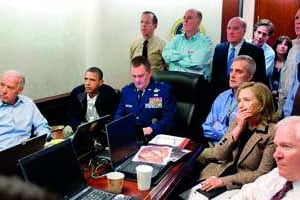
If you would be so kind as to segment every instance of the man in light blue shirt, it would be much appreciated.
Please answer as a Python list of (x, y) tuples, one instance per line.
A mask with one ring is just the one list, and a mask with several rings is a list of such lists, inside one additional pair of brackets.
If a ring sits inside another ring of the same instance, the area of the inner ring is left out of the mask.
[(202, 124), (204, 136), (215, 144), (221, 139), (226, 132), (229, 126), (229, 122), (234, 118), (237, 108), (237, 103), (235, 97), (235, 92), (239, 86), (244, 82), (251, 80), (255, 72), (256, 68), (256, 64), (254, 60), (250, 56), (244, 55), (238, 55), (234, 60), (231, 66), (230, 72), (229, 83), (230, 89), (223, 92), (219, 95), (217, 97), (213, 103), (211, 110), (207, 117), (205, 122)]
[(202, 18), (202, 13), (195, 9), (190, 9), (185, 12), (183, 19), (183, 29), (184, 33), (180, 35), (175, 36), (171, 41), (169, 41), (163, 50), (162, 54), (165, 61), (169, 66), (169, 71), (178, 71), (194, 73), (203, 75), (207, 80), (210, 76), (210, 65), (212, 60), (213, 52), (213, 44), (210, 38), (199, 32), (199, 26), (201, 22)]
[[(298, 110), (300, 110), (300, 102), (297, 104), (295, 104), (295, 102), (297, 94), (298, 89), (300, 85), (300, 51), (298, 51), (295, 61), (296, 65), (297, 66), (293, 68), (295, 69), (292, 79), (290, 91), (289, 89), (286, 101), (284, 105), (283, 110), (284, 117), (290, 116), (293, 115), (299, 115), (299, 113), (295, 111)], [(294, 103), (296, 107), (294, 107)]]
[(270, 36), (272, 36), (275, 28), (274, 29), (274, 24), (268, 19), (260, 19), (254, 26), (254, 32), (253, 37), (252, 44), (263, 49), (264, 53), (266, 68), (266, 73), (268, 81), (270, 81), (273, 71), (274, 65), (275, 53), (273, 49), (267, 43), (268, 39), (269, 41)]
[(42, 115), (32, 100), (26, 96), (20, 95), (23, 89), (25, 82), (25, 78), (17, 71), (12, 70), (8, 70), (3, 73), (0, 80), (0, 151), (4, 149), (17, 144), (33, 136), (44, 134), (50, 135), (50, 127), (49, 127), (46, 119)]

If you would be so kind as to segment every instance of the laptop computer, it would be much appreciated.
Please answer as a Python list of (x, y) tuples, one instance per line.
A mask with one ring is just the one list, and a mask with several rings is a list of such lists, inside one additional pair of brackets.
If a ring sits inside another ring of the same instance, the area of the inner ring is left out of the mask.
[(103, 148), (108, 145), (107, 144), (105, 130), (105, 125), (109, 120), (110, 119), (110, 115), (106, 115), (102, 117), (93, 121), (82, 124), (78, 126), (76, 131), (73, 137), (72, 138), (72, 143), (77, 156), (79, 160), (88, 155), (96, 149), (94, 148), (99, 148), (99, 149)]
[(43, 148), (46, 141), (47, 134), (43, 134), (29, 139), (21, 143), (6, 149), (2, 151), (0, 151), (0, 174), (11, 176), (9, 175), (16, 175), (18, 174), (17, 165), (19, 159), (25, 156), (33, 153)]
[(133, 198), (128, 196), (122, 195), (118, 195), (93, 188), (87, 185), (78, 163), (75, 153), (73, 149), (72, 144), (70, 138), (58, 144), (45, 149), (29, 156), (23, 158), (19, 160), (20, 166), (25, 180), (31, 182), (44, 188), (50, 192), (57, 194), (60, 198), (65, 199), (89, 199), (91, 195), (96, 199), (112, 199), (116, 198), (121, 199), (131, 199)]
[(136, 166), (143, 164), (151, 165), (153, 168), (152, 179), (152, 183), (155, 184), (157, 179), (162, 176), (165, 171), (166, 173), (170, 166), (168, 165), (162, 165), (152, 164), (141, 162), (135, 162), (131, 160), (138, 151), (139, 147), (137, 141), (138, 137), (136, 131), (137, 131), (136, 127), (134, 123), (135, 117), (132, 113), (122, 117), (116, 120), (106, 124), (106, 131), (108, 144), (111, 163), (113, 170), (123, 172), (127, 178), (136, 180)]

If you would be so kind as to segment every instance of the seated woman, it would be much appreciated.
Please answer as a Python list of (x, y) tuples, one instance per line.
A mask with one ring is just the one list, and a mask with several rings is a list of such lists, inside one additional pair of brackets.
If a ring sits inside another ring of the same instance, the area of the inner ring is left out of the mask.
[(206, 179), (202, 184), (202, 190), (207, 191), (217, 188), (226, 187), (227, 190), (239, 188), (244, 184), (254, 181), (257, 177), (270, 171), (275, 165), (275, 163), (272, 156), (275, 150), (275, 146), (273, 142), (274, 134), (274, 127), (277, 120), (272, 96), (270, 90), (263, 83), (246, 82), (240, 85), (236, 93), (236, 96), (238, 104), (238, 110), (235, 118), (231, 122), (227, 132), (220, 141), (213, 149), (213, 153), (212, 155), (216, 162), (210, 163), (204, 168), (200, 175), (200, 179)]
[(278, 91), (280, 88), (279, 84), (280, 80), (280, 72), (285, 62), (290, 49), (292, 47), (292, 43), (291, 39), (287, 36), (279, 36), (276, 41), (274, 47), (275, 55), (274, 66), (271, 77), (270, 78), (270, 84), (273, 96), (275, 101), (275, 105), (277, 105), (278, 95)]

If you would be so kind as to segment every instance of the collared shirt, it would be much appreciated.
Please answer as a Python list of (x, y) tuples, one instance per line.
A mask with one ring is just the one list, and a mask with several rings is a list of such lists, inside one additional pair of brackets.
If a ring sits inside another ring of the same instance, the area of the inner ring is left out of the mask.
[(232, 48), (235, 48), (235, 57), (238, 55), (243, 43), (244, 43), (244, 38), (241, 42), (234, 46), (230, 43), (229, 42), (228, 55), (227, 60), (228, 60), (230, 52), (231, 47)]
[(215, 100), (212, 105), (211, 110), (207, 117), (205, 122), (202, 124), (204, 136), (209, 139), (216, 143), (221, 139), (226, 132), (229, 126), (229, 123), (235, 116), (237, 108), (237, 103), (232, 89), (228, 89), (217, 96)]
[(98, 96), (99, 95), (95, 95), (95, 96), (91, 98), (88, 93), (87, 96), (87, 106), (86, 115), (85, 117), (88, 122), (92, 121), (99, 118), (99, 116), (96, 109), (95, 103)]
[[(165, 40), (155, 35), (148, 39), (147, 49), (148, 55), (148, 59), (151, 65), (152, 70), (164, 70), (166, 67), (166, 65), (162, 57), (162, 53), (163, 49), (165, 46)], [(130, 49), (130, 59), (133, 59), (134, 57), (142, 55), (143, 44), (145, 40), (144, 38), (140, 38), (136, 40), (135, 40), (131, 46)]]
[(261, 48), (265, 51), (264, 52), (266, 68), (266, 74), (269, 81), (271, 81), (271, 77), (273, 72), (274, 61), (275, 57), (275, 53), (273, 49), (266, 43), (265, 42)]
[[(295, 70), (293, 76), (291, 78), (291, 87), (288, 93), (288, 95), (285, 102), (283, 109), (284, 117), (289, 116), (291, 115), (293, 107), (295, 97), (297, 90), (299, 86), (299, 83), (297, 75), (298, 71), (297, 67), (295, 67), (294, 68)], [(300, 63), (300, 50), (296, 57), (295, 61), (295, 66), (299, 63)]]
[(280, 78), (280, 82), (279, 86), (280, 88), (278, 92), (279, 92), (278, 109), (278, 113), (281, 114), (282, 114), (284, 104), (285, 106), (286, 99), (292, 86), (292, 83), (295, 72), (296, 64), (296, 58), (297, 54), (300, 50), (300, 40), (296, 39), (294, 40), (293, 41), (293, 46), (290, 50), (289, 52), (285, 63), (281, 70)]
[[(286, 182), (287, 180), (279, 175), (277, 167), (270, 172), (257, 178), (253, 183), (251, 183), (244, 185), (238, 193), (231, 198), (233, 200), (270, 200), (283, 186)], [(293, 189), (289, 190), (283, 198), (283, 200), (291, 200), (300, 199), (300, 180), (298, 181), (293, 182)]]
[(0, 99), (0, 150), (4, 149), (17, 144), (29, 138), (32, 130), (35, 135), (46, 134), (44, 133), (50, 134), (50, 127), (49, 127), (46, 119), (42, 115), (34, 103), (31, 99), (23, 95), (19, 95), (17, 100), (15, 104), (11, 105), (3, 103)]
[(189, 39), (186, 39), (185, 35), (183, 34), (175, 36), (171, 41), (169, 41), (164, 49), (162, 54), (165, 61), (169, 66), (169, 71), (178, 71), (194, 73), (201, 74), (206, 78), (204, 79), (209, 79), (211, 74), (210, 69), (210, 65), (212, 61), (213, 53), (213, 44), (210, 38), (201, 33), (198, 32)]
[[(261, 48), (263, 49), (264, 53), (266, 69), (266, 73), (268, 81), (270, 82), (271, 80), (271, 78), (273, 71), (274, 64), (275, 54), (274, 50), (266, 43), (264, 43)], [(248, 42), (254, 45), (253, 42), (253, 40), (249, 40)]]

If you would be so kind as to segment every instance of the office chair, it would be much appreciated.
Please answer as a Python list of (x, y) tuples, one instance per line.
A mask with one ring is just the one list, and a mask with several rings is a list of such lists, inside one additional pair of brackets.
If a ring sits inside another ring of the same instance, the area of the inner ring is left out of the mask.
[(153, 74), (154, 80), (165, 82), (169, 84), (173, 87), (174, 92), (177, 102), (177, 112), (175, 116), (175, 124), (174, 131), (173, 135), (181, 136), (191, 138), (191, 139), (205, 144), (206, 142), (203, 136), (201, 123), (203, 123), (210, 109), (212, 101), (212, 90), (209, 82), (201, 75), (184, 72), (168, 71), (158, 71)]

